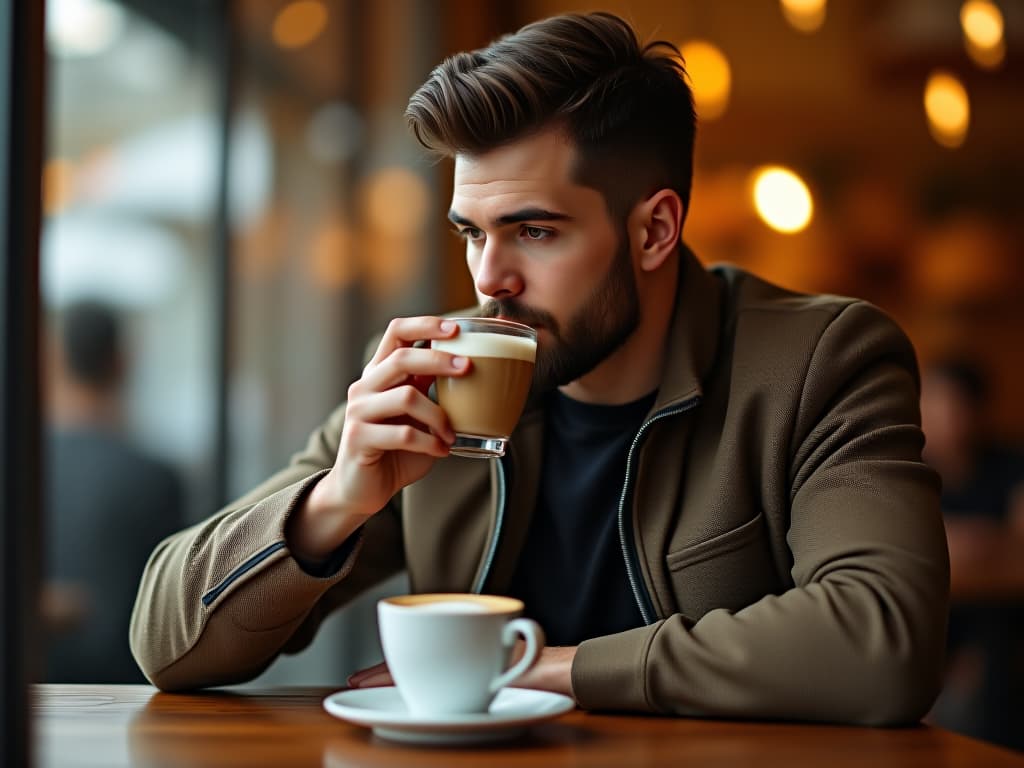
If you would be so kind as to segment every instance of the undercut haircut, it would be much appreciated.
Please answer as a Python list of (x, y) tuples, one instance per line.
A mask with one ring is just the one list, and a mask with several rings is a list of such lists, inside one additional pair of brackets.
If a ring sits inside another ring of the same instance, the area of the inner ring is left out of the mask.
[(601, 192), (611, 215), (623, 221), (634, 205), (660, 189), (672, 188), (689, 208), (696, 122), (692, 94), (678, 47), (661, 40), (642, 45), (629, 23), (607, 12), (563, 15), (535, 22), (478, 50), (455, 54), (439, 64), (411, 98), (405, 114), (415, 138), (427, 149), (443, 156), (478, 155), (549, 128), (560, 128), (574, 144), (577, 153), (573, 181)]

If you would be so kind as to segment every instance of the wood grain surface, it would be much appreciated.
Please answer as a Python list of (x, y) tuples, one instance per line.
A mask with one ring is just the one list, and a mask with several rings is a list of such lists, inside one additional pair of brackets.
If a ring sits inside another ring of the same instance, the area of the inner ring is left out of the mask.
[(737, 722), (661, 717), (599, 715), (577, 711), (535, 727), (519, 740), (497, 746), (452, 748), (399, 746), (376, 738), (369, 731), (331, 717), (322, 709), (322, 700), (332, 689), (278, 689), (258, 691), (213, 691), (190, 694), (165, 694), (147, 686), (80, 685), (37, 685), (34, 690), (36, 765), (52, 768), (139, 766), (320, 766), (324, 768), (481, 766), (492, 768), (507, 766), (753, 766), (757, 768), (854, 767), (976, 768), (1024, 766), (1023, 756), (935, 728), (874, 729), (819, 725)]

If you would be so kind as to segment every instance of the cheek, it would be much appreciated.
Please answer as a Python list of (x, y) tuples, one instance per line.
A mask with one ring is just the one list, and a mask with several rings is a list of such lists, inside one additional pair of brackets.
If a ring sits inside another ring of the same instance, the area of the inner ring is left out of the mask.
[(561, 264), (557, 270), (552, 270), (542, 278), (539, 287), (540, 291), (550, 298), (557, 300), (567, 309), (576, 307), (590, 296), (609, 268), (610, 259), (602, 258), (600, 251), (595, 248), (591, 248), (574, 253)]
[(579, 279), (564, 279), (563, 275), (549, 270), (536, 270), (526, 277), (527, 283), (530, 287), (529, 294), (526, 298), (527, 303), (543, 309), (558, 317), (564, 314), (565, 310), (574, 305), (579, 288)]

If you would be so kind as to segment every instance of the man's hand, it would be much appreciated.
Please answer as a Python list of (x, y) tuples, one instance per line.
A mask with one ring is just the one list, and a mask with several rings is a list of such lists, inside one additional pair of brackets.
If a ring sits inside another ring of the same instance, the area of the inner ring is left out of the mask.
[(381, 509), (399, 490), (425, 476), (437, 458), (447, 456), (455, 437), (444, 411), (426, 395), (435, 376), (464, 376), (470, 369), (469, 359), (414, 344), (428, 340), (453, 338), (459, 331), (456, 323), (436, 317), (397, 318), (391, 322), (374, 355), (359, 379), (349, 387), (344, 426), (335, 463), (331, 471), (318, 482), (289, 522), (289, 545), (296, 556), (312, 563), (328, 556), (368, 518)]
[[(575, 699), (571, 677), (571, 669), (576, 650), (576, 646), (570, 647), (547, 647), (543, 649), (537, 663), (512, 683), (514, 687), (537, 689), (559, 693)], [(353, 688), (367, 688), (393, 685), (393, 681), (385, 663), (381, 663), (355, 673), (348, 678), (348, 685)], [(512, 656), (511, 666), (522, 655), (523, 646), (520, 640)]]

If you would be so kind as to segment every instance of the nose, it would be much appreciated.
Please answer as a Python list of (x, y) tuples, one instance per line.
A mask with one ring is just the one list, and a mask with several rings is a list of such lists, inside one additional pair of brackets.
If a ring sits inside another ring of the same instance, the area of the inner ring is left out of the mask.
[(515, 297), (521, 294), (524, 288), (524, 280), (514, 256), (495, 239), (491, 237), (484, 245), (473, 275), (476, 290), (479, 295), (495, 299), (502, 299)]

